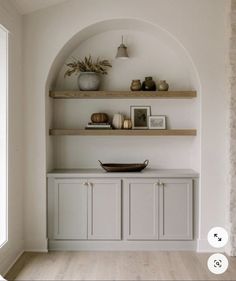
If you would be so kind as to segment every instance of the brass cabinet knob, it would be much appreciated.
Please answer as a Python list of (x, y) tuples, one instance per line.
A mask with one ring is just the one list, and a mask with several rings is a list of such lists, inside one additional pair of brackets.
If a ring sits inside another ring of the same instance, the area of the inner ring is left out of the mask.
[(157, 185), (162, 186), (164, 185), (159, 178), (158, 183), (159, 184)]

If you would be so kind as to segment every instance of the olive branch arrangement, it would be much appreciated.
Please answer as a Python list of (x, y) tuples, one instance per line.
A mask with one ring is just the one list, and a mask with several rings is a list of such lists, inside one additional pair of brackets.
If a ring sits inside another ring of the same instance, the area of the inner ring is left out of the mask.
[(81, 72), (94, 72), (100, 74), (107, 74), (107, 69), (108, 67), (112, 67), (111, 63), (107, 60), (106, 59), (102, 60), (101, 61), (99, 57), (95, 60), (92, 59), (91, 55), (88, 56), (90, 57), (86, 57), (82, 60), (72, 57), (72, 61), (66, 64), (68, 67), (63, 77), (70, 76), (73, 74), (77, 74), (76, 75)]

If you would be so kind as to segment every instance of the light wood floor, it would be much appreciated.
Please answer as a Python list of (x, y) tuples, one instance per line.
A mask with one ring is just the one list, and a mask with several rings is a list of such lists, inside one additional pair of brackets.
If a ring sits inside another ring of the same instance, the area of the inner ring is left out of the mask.
[(210, 254), (200, 254), (193, 252), (51, 252), (49, 253), (24, 253), (6, 276), (7, 280), (236, 280), (236, 258), (229, 258), (229, 267), (226, 273), (222, 275), (215, 275), (209, 272), (207, 266), (207, 260)]

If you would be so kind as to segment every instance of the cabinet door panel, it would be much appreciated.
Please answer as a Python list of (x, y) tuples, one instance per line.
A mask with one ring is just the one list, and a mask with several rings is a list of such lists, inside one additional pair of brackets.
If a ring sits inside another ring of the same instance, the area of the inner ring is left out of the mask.
[(82, 181), (78, 180), (57, 180), (55, 183), (54, 195), (55, 201), (54, 212), (54, 239), (87, 239), (87, 187)]
[(162, 185), (160, 185), (160, 197), (159, 195), (160, 202), (159, 206), (160, 222), (159, 228), (160, 232), (159, 234), (160, 240), (191, 240), (193, 235), (193, 206), (192, 202), (193, 202), (192, 180), (186, 179), (161, 179)]
[(89, 189), (88, 212), (88, 238), (91, 240), (121, 240), (121, 180), (105, 179), (99, 179), (95, 180), (93, 179), (89, 181)]
[(157, 180), (153, 179), (136, 179), (132, 180), (125, 180), (124, 203), (125, 207), (124, 214), (124, 218), (125, 238), (128, 240), (154, 240), (158, 239), (158, 195)]

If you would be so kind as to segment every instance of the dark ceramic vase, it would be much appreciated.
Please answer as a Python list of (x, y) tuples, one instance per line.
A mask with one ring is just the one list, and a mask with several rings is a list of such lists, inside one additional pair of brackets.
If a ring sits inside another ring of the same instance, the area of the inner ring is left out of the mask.
[(156, 89), (156, 85), (152, 78), (153, 77), (145, 77), (145, 80), (142, 84), (142, 90), (145, 91), (155, 91)]

